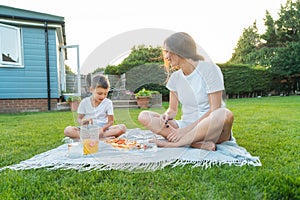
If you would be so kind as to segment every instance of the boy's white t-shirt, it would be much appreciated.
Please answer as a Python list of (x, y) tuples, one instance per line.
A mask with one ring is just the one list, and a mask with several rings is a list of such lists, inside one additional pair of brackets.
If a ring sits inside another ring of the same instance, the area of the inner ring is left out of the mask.
[[(208, 96), (209, 93), (213, 93), (219, 91), (224, 91), (224, 86), (223, 75), (219, 67), (212, 62), (200, 61), (199, 62), (195, 70), (189, 75), (184, 75), (181, 69), (172, 73), (168, 82), (166, 86), (169, 90), (177, 93), (179, 102), (182, 104), (182, 115), (181, 120), (178, 120), (178, 124), (180, 128), (187, 126), (192, 123), (198, 119), (207, 112), (210, 108)], [(224, 102), (222, 99), (222, 107), (226, 107)]]
[(108, 120), (107, 116), (109, 115), (113, 115), (113, 104), (111, 100), (107, 98), (104, 99), (97, 107), (93, 107), (90, 97), (86, 97), (81, 101), (77, 111), (78, 114), (82, 114), (86, 115), (83, 117), (88, 119), (91, 118), (93, 119), (93, 124), (101, 127), (105, 125), (106, 124)]

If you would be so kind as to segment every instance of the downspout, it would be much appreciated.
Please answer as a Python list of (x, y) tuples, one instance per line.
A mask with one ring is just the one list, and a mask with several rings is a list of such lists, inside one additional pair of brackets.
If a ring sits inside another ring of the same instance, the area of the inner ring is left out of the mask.
[(49, 23), (45, 22), (45, 44), (46, 60), (46, 67), (47, 83), (47, 93), (48, 107), (48, 111), (51, 111), (51, 95), (50, 78), (50, 72), (49, 55), (49, 51), (48, 34), (48, 24)]

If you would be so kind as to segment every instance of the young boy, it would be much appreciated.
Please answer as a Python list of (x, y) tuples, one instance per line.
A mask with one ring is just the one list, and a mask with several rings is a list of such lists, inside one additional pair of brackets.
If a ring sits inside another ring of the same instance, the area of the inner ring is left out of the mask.
[[(113, 125), (114, 121), (113, 105), (111, 100), (107, 98), (108, 93), (110, 88), (110, 84), (108, 79), (104, 75), (99, 75), (94, 77), (90, 88), (91, 96), (85, 98), (81, 101), (77, 111), (78, 115), (77, 121), (81, 125), (86, 125), (91, 124), (100, 126), (99, 133), (99, 138), (113, 136), (117, 137), (126, 132), (126, 128), (125, 124)], [(65, 136), (76, 139), (80, 139), (80, 128), (75, 126), (67, 126), (64, 131)]]

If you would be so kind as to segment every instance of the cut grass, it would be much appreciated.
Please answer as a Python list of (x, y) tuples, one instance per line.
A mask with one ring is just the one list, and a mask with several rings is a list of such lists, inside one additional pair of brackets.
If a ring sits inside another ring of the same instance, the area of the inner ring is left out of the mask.
[[(235, 116), (233, 131), (239, 145), (246, 148), (252, 155), (260, 157), (263, 167), (246, 166), (240, 167), (226, 165), (213, 167), (208, 169), (196, 168), (189, 166), (172, 168), (168, 167), (154, 172), (138, 173), (118, 171), (102, 171), (80, 172), (73, 170), (55, 170), (51, 171), (43, 169), (19, 171), (7, 170), (0, 172), (0, 199), (299, 199), (300, 174), (299, 161), (300, 153), (299, 149), (300, 139), (300, 96), (292, 96), (288, 97), (268, 97), (262, 98), (226, 100), (227, 107), (233, 111)], [(38, 113), (4, 114), (0, 115), (0, 167), (15, 164), (30, 158), (35, 155), (54, 148), (62, 144), (63, 132), (64, 127), (68, 125), (74, 125), (75, 114), (70, 112), (43, 112)], [(116, 123), (124, 123), (129, 128), (141, 127), (136, 118), (142, 109), (115, 109)], [(164, 109), (154, 109), (163, 113), (168, 103), (164, 103)]]

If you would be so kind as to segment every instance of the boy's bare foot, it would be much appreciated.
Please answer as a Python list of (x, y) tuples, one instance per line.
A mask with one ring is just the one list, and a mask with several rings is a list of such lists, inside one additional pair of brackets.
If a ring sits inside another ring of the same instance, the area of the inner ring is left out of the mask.
[(106, 141), (108, 139), (112, 139), (117, 137), (114, 136), (110, 136), (106, 137), (99, 137), (99, 141)]
[(194, 148), (198, 148), (200, 149), (212, 151), (216, 151), (216, 144), (214, 142), (210, 141), (203, 141), (199, 142), (196, 142), (191, 144), (190, 146)]

